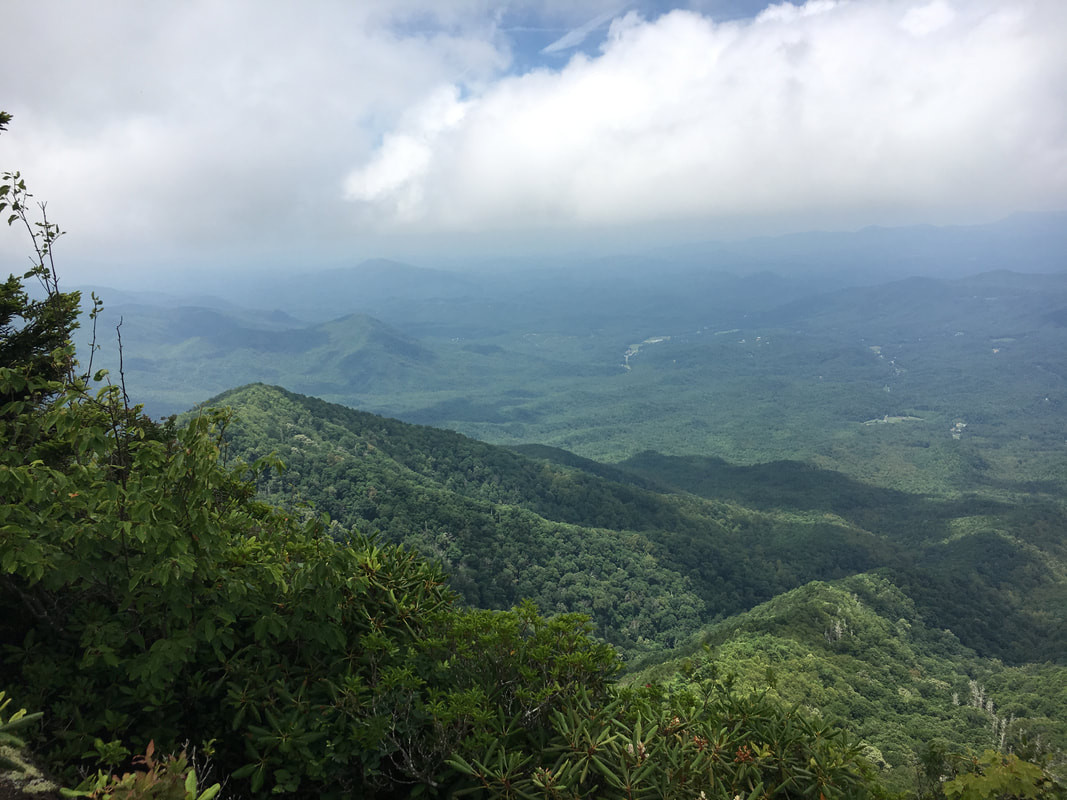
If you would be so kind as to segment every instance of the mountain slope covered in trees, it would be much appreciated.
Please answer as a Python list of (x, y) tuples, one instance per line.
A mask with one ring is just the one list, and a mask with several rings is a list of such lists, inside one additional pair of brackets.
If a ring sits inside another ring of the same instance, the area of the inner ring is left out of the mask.
[(673, 682), (682, 686), (712, 674), (733, 675), (744, 688), (771, 688), (772, 694), (787, 703), (815, 708), (827, 718), (839, 719), (874, 749), (867, 754), (887, 771), (895, 785), (914, 789), (928, 778), (918, 766), (956, 752), (996, 749), (1063, 751), (1067, 745), (1062, 720), (1067, 704), (1067, 665), (1041, 662), (1007, 666), (997, 659), (982, 658), (961, 643), (951, 631), (938, 628), (907, 594), (881, 574), (862, 574), (830, 583), (813, 582), (701, 631), (692, 641), (657, 664), (638, 668), (626, 679), (634, 684)]
[[(456, 589), (473, 605), (504, 608), (525, 597), (547, 610), (590, 612), (599, 633), (625, 651), (638, 652), (677, 643), (706, 620), (734, 612), (815, 577), (836, 577), (877, 565), (879, 540), (828, 519), (786, 520), (695, 497), (669, 496), (642, 486), (645, 481), (619, 482), (529, 458), (446, 431), (402, 423), (257, 384), (230, 392), (211, 402), (232, 407), (236, 418), (228, 433), (228, 452), (243, 459), (276, 451), (287, 464), (286, 471), (261, 483), (263, 496), (282, 503), (308, 502), (342, 524), (408, 543), (443, 562)], [(774, 556), (789, 564), (770, 574), (762, 565)]]
[(536, 599), (542, 606), (590, 613), (604, 635), (626, 651), (646, 643), (669, 644), (708, 621), (740, 611), (811, 580), (836, 578), (881, 567), (917, 596), (933, 622), (951, 628), (980, 653), (1009, 660), (1064, 659), (1061, 617), (1054, 610), (1065, 596), (1062, 506), (1040, 502), (1021, 507), (977, 496), (945, 499), (868, 486), (842, 476), (788, 463), (741, 468), (651, 457), (587, 472), (582, 461), (545, 449), (537, 459), (438, 429), (411, 425), (258, 384), (226, 393), (210, 402), (232, 407), (237, 418), (228, 434), (231, 454), (248, 459), (275, 452), (289, 464), (286, 472), (260, 486), (266, 497), (279, 502), (306, 502), (340, 522), (412, 544), (443, 562), (458, 589), (475, 605), (506, 606), (522, 596)]
[[(497, 448), (448, 431), (411, 425), (258, 384), (229, 392), (211, 402), (232, 408), (236, 417), (226, 436), (229, 455), (245, 458), (276, 452), (290, 469), (260, 482), (262, 495), (294, 508), (304, 503), (342, 523), (412, 545), (443, 565), (467, 603), (502, 608), (525, 596), (549, 611), (579, 611), (591, 615), (595, 630), (633, 660), (637, 683), (688, 680), (737, 672), (748, 689), (771, 686), (784, 702), (800, 702), (859, 731), (896, 786), (913, 786), (913, 767), (936, 738), (944, 752), (998, 745), (1001, 733), (1062, 749), (1059, 721), (1067, 711), (1067, 698), (1057, 688), (1067, 680), (1062, 609), (1066, 597), (1061, 506), (1019, 506), (973, 496), (950, 500), (871, 486), (842, 475), (787, 461), (742, 468), (721, 462), (646, 455), (613, 466), (545, 447)], [(972, 680), (985, 690), (982, 710), (968, 707)], [(1012, 720), (992, 734), (993, 719)]]

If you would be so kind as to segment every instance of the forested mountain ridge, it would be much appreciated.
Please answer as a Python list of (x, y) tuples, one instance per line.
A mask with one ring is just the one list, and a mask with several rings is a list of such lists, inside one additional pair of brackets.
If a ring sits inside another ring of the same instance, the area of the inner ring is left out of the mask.
[(500, 608), (528, 596), (547, 609), (589, 612), (600, 634), (629, 654), (676, 644), (710, 620), (721, 619), (812, 580), (838, 578), (879, 568), (913, 596), (930, 624), (951, 629), (979, 653), (1018, 662), (1065, 658), (1062, 617), (1056, 612), (1066, 596), (1062, 506), (1043, 504), (1018, 507), (978, 496), (944, 499), (867, 486), (833, 473), (787, 463), (748, 468), (652, 457), (591, 470), (583, 460), (541, 447), (536, 459), (447, 431), (411, 425), (260, 385), (234, 390), (210, 401), (233, 408), (236, 419), (227, 434), (231, 455), (248, 459), (276, 451), (289, 470), (260, 484), (266, 498), (283, 503), (307, 502), (342, 523), (413, 545), (442, 562), (458, 590), (473, 604)]
[(654, 476), (661, 485), (770, 512), (830, 513), (859, 528), (876, 533), (901, 546), (890, 574), (922, 605), (928, 624), (953, 630), (981, 654), (1013, 661), (1044, 660), (1067, 661), (1067, 620), (1062, 612), (1067, 606), (1067, 585), (1064, 580), (1067, 548), (1062, 532), (1067, 526), (1067, 511), (1062, 504), (1042, 495), (1017, 494), (1009, 500), (976, 491), (949, 497), (922, 495), (877, 487), (801, 462), (775, 462), (753, 465), (731, 465), (720, 459), (666, 456), (645, 452), (618, 465), (641, 476)]
[[(374, 388), (379, 391), (391, 386), (399, 392), (432, 380), (449, 366), (439, 364), (443, 356), (431, 345), (424, 344), (368, 315), (354, 313), (310, 325), (281, 311), (259, 312), (240, 309), (185, 306), (162, 308), (140, 304), (105, 309), (99, 317), (99, 330), (107, 331), (120, 321), (124, 344), (123, 369), (132, 390), (144, 390), (153, 401), (150, 405), (169, 414), (185, 410), (204, 398), (204, 387), (232, 386), (233, 377), (252, 373), (265, 380), (297, 382), (311, 392), (329, 396), (346, 395)], [(117, 370), (109, 348), (99, 360), (101, 365)]]
[(875, 749), (867, 755), (890, 770), (899, 786), (915, 786), (914, 764), (931, 753), (991, 748), (1025, 749), (1034, 742), (1057, 751), (1067, 747), (1062, 715), (1067, 707), (1067, 666), (1045, 662), (1008, 667), (998, 660), (980, 658), (948, 631), (928, 626), (913, 601), (885, 577), (867, 573), (830, 583), (810, 583), (708, 628), (666, 660), (631, 673), (625, 680), (635, 684), (673, 680), (682, 685), (711, 673), (732, 674), (746, 687), (772, 686), (772, 692), (786, 702), (817, 708), (825, 716), (840, 719)]
[[(882, 544), (874, 537), (824, 519), (784, 520), (723, 503), (664, 494), (538, 461), (446, 431), (406, 424), (265, 386), (248, 386), (210, 401), (234, 409), (235, 419), (228, 431), (229, 453), (243, 459), (276, 451), (288, 465), (284, 473), (265, 479), (260, 488), (266, 498), (291, 505), (305, 500), (345, 526), (380, 532), (440, 560), (451, 574), (452, 585), (473, 605), (503, 608), (528, 597), (550, 611), (580, 610), (592, 616), (599, 633), (624, 651), (640, 652), (679, 642), (706, 620), (728, 614), (811, 579), (844, 575), (877, 565)], [(767, 573), (763, 565), (773, 552), (780, 561), (776, 573)], [(833, 541), (833, 548), (811, 547), (815, 540)]]
[[(1059, 721), (1067, 711), (1064, 617), (1058, 612), (1066, 597), (1062, 507), (1016, 506), (977, 496), (945, 499), (867, 485), (835, 473), (791, 462), (736, 467), (713, 459), (672, 458), (649, 453), (619, 464), (600, 464), (557, 449), (530, 445), (508, 450), (443, 430), (411, 425), (258, 384), (226, 393), (210, 402), (231, 407), (236, 417), (227, 432), (229, 456), (247, 458), (274, 451), (290, 465), (287, 472), (260, 481), (263, 496), (293, 507), (303, 502), (347, 525), (412, 545), (442, 564), (465, 599), (476, 606), (505, 607), (520, 597), (531, 598), (547, 611), (578, 611), (592, 616), (594, 630), (635, 661), (634, 684), (691, 681), (734, 673), (749, 689), (773, 685), (776, 696), (846, 721), (874, 749), (869, 753), (899, 789), (913, 785), (912, 765), (935, 743), (944, 753), (1029, 740), (1055, 750), (1065, 746)], [(970, 706), (971, 680), (995, 706), (996, 713)]]
[[(1057, 497), (1064, 489), (1062, 425), (1067, 421), (1067, 378), (1058, 355), (1067, 349), (1067, 281), (1063, 274), (1027, 275), (1002, 270), (958, 279), (923, 277), (849, 288), (776, 275), (742, 277), (689, 270), (641, 272), (638, 266), (604, 265), (601, 272), (574, 275), (537, 273), (514, 275), (511, 289), (489, 277), (466, 294), (421, 299), (342, 292), (330, 298), (336, 308), (363, 315), (300, 323), (282, 313), (213, 309), (210, 325), (201, 323), (206, 311), (117, 307), (103, 311), (101, 332), (122, 316), (128, 385), (153, 413), (175, 413), (237, 384), (260, 381), (409, 421), (452, 428), (482, 440), (503, 444), (547, 444), (602, 461), (620, 461), (648, 449), (673, 456), (713, 454), (736, 464), (800, 460), (876, 486), (949, 495), (980, 490), (1009, 501), (1017, 490)], [(104, 352), (98, 363), (117, 369)]]

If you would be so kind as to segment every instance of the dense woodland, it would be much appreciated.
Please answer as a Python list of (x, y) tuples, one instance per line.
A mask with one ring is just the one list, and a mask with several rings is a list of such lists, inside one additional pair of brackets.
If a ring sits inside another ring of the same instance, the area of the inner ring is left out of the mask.
[[(741, 459), (727, 446), (708, 456), (668, 446), (680, 418), (665, 413), (656, 449), (638, 446), (642, 428), (595, 438), (596, 425), (580, 428), (590, 447), (583, 455), (541, 444), (491, 445), (448, 430), (402, 422), (258, 383), (231, 390), (177, 419), (154, 419), (128, 395), (125, 372), (100, 370), (96, 351), (74, 345), (102, 319), (98, 302), (79, 321), (81, 297), (61, 289), (52, 251), (61, 231), (37, 211), (20, 175), (8, 174), (0, 191), (0, 206), (30, 237), (36, 266), (0, 286), (0, 739), (4, 787), (16, 780), (25, 754), (86, 797), (526, 797), (666, 798), (1061, 797), (1067, 695), (1065, 511), (1056, 477), (1034, 477), (1034, 466), (1056, 464), (1038, 427), (1024, 444), (990, 397), (970, 397), (968, 414), (987, 446), (943, 422), (938, 435), (877, 423), (863, 377), (835, 402), (856, 404), (841, 435), (871, 448), (801, 453), (806, 440), (752, 444), (776, 457)], [(626, 403), (645, 403), (658, 353), (671, 355), (663, 370), (698, 359), (679, 386), (707, 367), (695, 345), (674, 339), (650, 345), (612, 376), (639, 379)], [(439, 345), (383, 334), (378, 323), (364, 321), (363, 356), (342, 369), (358, 372), (384, 341), (417, 362)], [(935, 455), (922, 492), (914, 475), (865, 461), (909, 447)], [(746, 355), (732, 372), (721, 362), (723, 397), (764, 380)], [(952, 416), (914, 383), (896, 413)], [(930, 395), (988, 389), (994, 375), (977, 371), (974, 385), (955, 388), (948, 375), (922, 384)], [(564, 401), (521, 396), (504, 380), (497, 400)], [(611, 463), (588, 458), (604, 447), (615, 453)], [(1043, 363), (1038, 348), (1020, 356), (1024, 364)], [(1009, 391), (1028, 392), (1029, 371)]]
[[(994, 701), (1012, 721), (1012, 736), (1038, 738), (1054, 750), (1066, 746), (1057, 708), (1066, 702), (1061, 582), (1047, 555), (1062, 559), (1061, 520), (1040, 517), (1029, 534), (1020, 510), (971, 498), (941, 503), (894, 490), (882, 490), (790, 462), (754, 468), (660, 463), (651, 456), (606, 466), (548, 448), (525, 447), (518, 453), (434, 428), (413, 426), (260, 385), (236, 390), (211, 402), (233, 407), (236, 417), (226, 436), (231, 457), (276, 451), (290, 467), (260, 479), (262, 495), (289, 507), (312, 506), (339, 522), (413, 544), (444, 567), (466, 603), (502, 608), (529, 597), (546, 610), (589, 614), (596, 632), (628, 659), (627, 669), (663, 679), (699, 657), (727, 673), (747, 674), (748, 689), (767, 688), (767, 668), (784, 676), (773, 688), (786, 701), (810, 703), (836, 718), (852, 720), (902, 783), (931, 738), (961, 751), (999, 743), (988, 714), (967, 709), (971, 680), (998, 688)], [(980, 512), (1001, 516), (1022, 541), (1010, 542), (979, 528), (946, 544), (947, 533)], [(773, 484), (774, 505), (760, 501)]]

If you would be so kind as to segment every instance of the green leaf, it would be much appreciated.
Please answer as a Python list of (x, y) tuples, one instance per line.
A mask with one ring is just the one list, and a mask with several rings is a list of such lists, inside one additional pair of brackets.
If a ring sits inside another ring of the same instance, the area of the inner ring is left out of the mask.
[(239, 768), (232, 773), (232, 777), (236, 779), (243, 779), (248, 777), (261, 765), (258, 763), (250, 763)]
[(266, 765), (260, 764), (252, 774), (250, 788), (253, 793), (258, 793), (263, 786), (266, 776)]

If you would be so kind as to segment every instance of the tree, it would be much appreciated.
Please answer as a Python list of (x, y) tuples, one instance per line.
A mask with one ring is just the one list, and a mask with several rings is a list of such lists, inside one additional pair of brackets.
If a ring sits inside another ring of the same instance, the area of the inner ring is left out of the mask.
[(943, 784), (944, 795), (951, 800), (1022, 800), (1027, 797), (1036, 800), (1059, 800), (1067, 797), (1067, 789), (1039, 765), (1023, 760), (1016, 755), (1005, 755), (988, 749), (981, 757), (972, 758), (962, 764), (966, 771)]
[[(0, 367), (20, 370), (29, 383), (20, 391), (10, 388), (0, 399), (12, 400), (34, 391), (31, 383), (56, 381), (72, 376), (73, 350), (70, 346), (72, 332), (77, 326), (80, 298), (79, 293), (60, 293), (53, 255), (53, 246), (62, 233), (56, 225), (48, 221), (45, 204), (39, 204), (41, 220), (32, 221), (28, 211), (32, 198), (20, 173), (4, 172), (0, 185), (0, 214), (7, 212), (7, 225), (21, 224), (29, 233), (33, 251), (30, 268), (19, 277), (12, 275), (0, 286)], [(39, 279), (46, 297), (42, 300), (31, 300), (22, 282), (32, 278)], [(0, 131), (4, 131), (11, 118), (9, 114), (0, 111)]]

